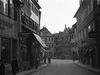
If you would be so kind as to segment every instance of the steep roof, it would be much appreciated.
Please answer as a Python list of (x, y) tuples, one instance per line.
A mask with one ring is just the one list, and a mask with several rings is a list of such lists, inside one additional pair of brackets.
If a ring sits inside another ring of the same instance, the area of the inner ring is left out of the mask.
[(45, 27), (43, 27), (40, 31), (41, 34), (42, 32), (44, 36), (53, 36), (53, 34), (51, 34), (51, 32)]

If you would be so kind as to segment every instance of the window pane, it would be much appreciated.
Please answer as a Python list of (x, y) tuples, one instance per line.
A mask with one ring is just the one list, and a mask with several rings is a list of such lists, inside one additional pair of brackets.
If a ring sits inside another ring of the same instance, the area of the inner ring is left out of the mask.
[(91, 26), (89, 24), (88, 29), (89, 33), (91, 30)]
[(6, 15), (8, 15), (8, 0), (0, 0), (0, 12)]
[(8, 15), (8, 0), (4, 0), (4, 14), (7, 15)]
[(10, 17), (14, 19), (14, 7), (13, 0), (10, 0)]
[(0, 0), (0, 11), (2, 14), (4, 9), (2, 8), (4, 8), (4, 4), (2, 0)]
[(100, 0), (97, 0), (97, 5), (99, 5), (100, 4)]

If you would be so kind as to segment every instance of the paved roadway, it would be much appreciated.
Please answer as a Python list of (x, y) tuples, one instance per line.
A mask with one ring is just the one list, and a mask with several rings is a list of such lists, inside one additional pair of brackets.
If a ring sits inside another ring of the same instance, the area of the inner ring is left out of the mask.
[(75, 64), (74, 64), (72, 60), (52, 60), (52, 63), (48, 65), (44, 68), (32, 74), (29, 75), (100, 75), (93, 72), (88, 71), (85, 69)]

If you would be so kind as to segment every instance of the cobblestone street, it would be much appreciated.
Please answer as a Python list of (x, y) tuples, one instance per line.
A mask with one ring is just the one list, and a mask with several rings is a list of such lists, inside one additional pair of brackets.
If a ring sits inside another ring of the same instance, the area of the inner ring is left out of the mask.
[(72, 60), (52, 60), (52, 63), (48, 65), (46, 65), (48, 66), (34, 73), (30, 74), (31, 75), (100, 75), (95, 73), (94, 72), (88, 71), (87, 70), (83, 68), (78, 66), (79, 65), (74, 64)]

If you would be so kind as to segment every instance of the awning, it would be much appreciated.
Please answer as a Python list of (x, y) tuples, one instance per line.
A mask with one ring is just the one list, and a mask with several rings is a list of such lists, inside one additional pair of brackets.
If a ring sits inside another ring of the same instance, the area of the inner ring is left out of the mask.
[(43, 41), (40, 36), (34, 33), (33, 34), (41, 45), (46, 48), (47, 47), (45, 43)]
[(48, 51), (42, 47), (41, 46), (41, 51), (46, 52)]

